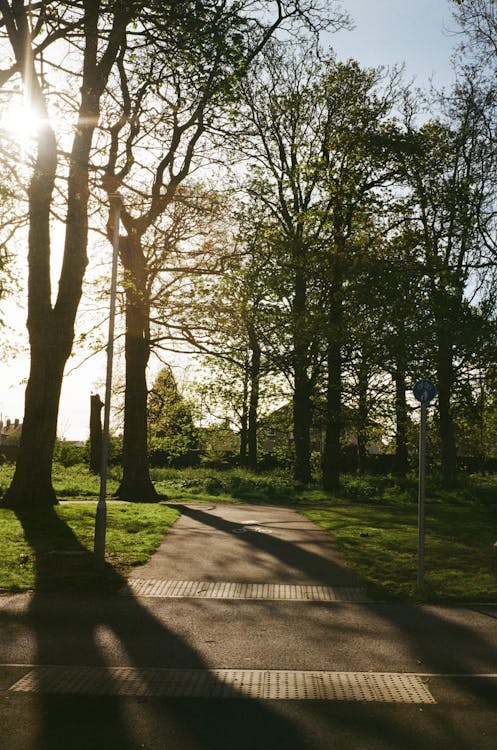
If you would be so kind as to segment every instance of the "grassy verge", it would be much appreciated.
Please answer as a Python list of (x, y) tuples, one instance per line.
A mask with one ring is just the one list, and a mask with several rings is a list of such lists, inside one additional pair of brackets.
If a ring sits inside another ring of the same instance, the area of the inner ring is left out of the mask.
[(2, 540), (2, 553), (0, 559), (0, 589), (14, 591), (31, 589), (48, 590), (97, 588), (112, 589), (120, 585), (131, 567), (144, 563), (157, 548), (164, 534), (179, 516), (178, 512), (162, 505), (135, 505), (113, 502), (108, 504), (107, 521), (106, 553), (107, 565), (103, 572), (96, 567), (92, 556), (95, 510), (95, 503), (64, 503), (51, 510), (31, 511), (19, 519), (12, 510), (0, 508), (0, 536)]
[(325, 509), (301, 511), (311, 520), (332, 534), (350, 566), (364, 578), (378, 595), (432, 601), (497, 601), (497, 579), (495, 575), (493, 545), (497, 538), (497, 508), (471, 505), (432, 504), (426, 514), (425, 563), (425, 586), (421, 592), (417, 587), (417, 509), (411, 505), (382, 507), (375, 504), (339, 505)]
[[(448, 489), (431, 477), (427, 485), (425, 589), (417, 591), (417, 483), (414, 475), (401, 480), (386, 476), (344, 476), (340, 493), (332, 496), (315, 487), (307, 488), (297, 484), (282, 470), (259, 475), (243, 469), (225, 471), (201, 469), (153, 469), (151, 473), (157, 490), (171, 501), (206, 503), (251, 503), (293, 505), (334, 536), (347, 561), (382, 597), (387, 596), (430, 600), (497, 601), (497, 589), (493, 544), (497, 539), (497, 476), (473, 476), (463, 478), (456, 488)], [(0, 562), (0, 588), (20, 589), (61, 585), (65, 581), (77, 585), (94, 585), (102, 577), (91, 568), (91, 559), (84, 560), (78, 555), (62, 557), (52, 553), (56, 549), (83, 551), (92, 549), (95, 505), (83, 502), (58, 506), (53, 517), (32, 516), (31, 527), (24, 529), (11, 511), (0, 510), (0, 533), (3, 541)], [(125, 574), (131, 566), (144, 562), (157, 546), (163, 533), (176, 517), (165, 506), (110, 503), (107, 544), (108, 558), (114, 571)], [(60, 499), (95, 499), (98, 494), (98, 478), (90, 474), (85, 466), (62, 467), (56, 464), (54, 468), (54, 485)], [(0, 466), (0, 494), (8, 486), (13, 467)], [(109, 494), (117, 487), (119, 469), (112, 468), (109, 480)]]

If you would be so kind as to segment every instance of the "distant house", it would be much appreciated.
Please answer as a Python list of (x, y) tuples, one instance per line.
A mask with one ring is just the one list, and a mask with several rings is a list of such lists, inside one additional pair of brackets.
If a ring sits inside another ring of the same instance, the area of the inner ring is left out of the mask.
[(5, 423), (0, 419), (0, 446), (6, 445), (17, 442), (20, 437), (22, 429), (22, 424), (17, 418), (13, 422), (8, 418)]

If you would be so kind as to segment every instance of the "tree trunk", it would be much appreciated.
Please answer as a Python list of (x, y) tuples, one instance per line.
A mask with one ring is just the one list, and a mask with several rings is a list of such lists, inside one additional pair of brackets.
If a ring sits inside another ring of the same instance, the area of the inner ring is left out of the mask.
[(443, 479), (448, 486), (455, 482), (457, 470), (456, 453), (455, 432), (450, 401), (454, 376), (450, 340), (448, 336), (443, 334), (439, 337), (437, 358), (438, 360), (437, 377), (439, 420), (439, 428), (441, 444), (441, 459)]
[(311, 479), (310, 452), (310, 434), (312, 419), (312, 405), (311, 401), (312, 389), (308, 372), (309, 346), (309, 337), (307, 307), (307, 291), (305, 249), (298, 244), (294, 247), (295, 270), (293, 310), (293, 337), (294, 379), (293, 408), (293, 425), (295, 456), (294, 463), (294, 480), (307, 485)]
[(367, 446), (367, 433), (368, 411), (367, 391), (368, 385), (367, 368), (363, 357), (359, 366), (358, 391), (358, 418), (357, 441), (358, 470), (362, 475), (366, 470)]
[(343, 311), (341, 282), (337, 279), (331, 291), (331, 297), (329, 303), (328, 323), (327, 364), (326, 422), (325, 442), (322, 460), (323, 486), (326, 491), (333, 491), (339, 488), (340, 482), (341, 460), (341, 449), (340, 444), (342, 421), (342, 343)]
[(247, 363), (245, 363), (243, 384), (242, 405), (240, 437), (239, 459), (240, 465), (246, 467), (248, 459), (247, 455), (248, 447), (248, 387), (249, 376)]
[(64, 365), (70, 352), (66, 339), (71, 330), (67, 325), (67, 319), (61, 319), (51, 307), (50, 254), (50, 209), (55, 180), (55, 174), (57, 161), (55, 136), (48, 125), (42, 129), (38, 137), (37, 157), (29, 189), (30, 224), (28, 238), (28, 328), (30, 343), (30, 372), (25, 395), (25, 407), (20, 447), (13, 479), (3, 501), (10, 507), (23, 507), (37, 505), (53, 506), (57, 502), (51, 479), (53, 454), (56, 435), (58, 411)]
[(126, 273), (125, 287), (126, 301), (125, 364), (126, 379), (123, 444), (123, 477), (116, 494), (120, 499), (133, 502), (153, 502), (160, 499), (150, 479), (147, 438), (147, 406), (148, 392), (146, 380), (146, 372), (150, 351), (149, 328), (149, 297), (147, 287), (147, 275), (146, 262), (138, 237), (121, 240), (121, 257)]
[(99, 394), (91, 395), (90, 402), (90, 472), (100, 475), (102, 458), (102, 434), (101, 411), (104, 405), (101, 400)]
[(394, 376), (395, 384), (395, 404), (396, 426), (395, 445), (396, 443), (395, 456), (395, 471), (397, 475), (403, 476), (407, 473), (408, 467), (408, 448), (407, 437), (408, 417), (406, 395), (406, 377), (404, 369), (398, 368), (395, 372)]
[(261, 361), (261, 348), (257, 339), (256, 332), (253, 326), (249, 326), (249, 337), (251, 353), (250, 372), (250, 393), (248, 419), (248, 465), (253, 471), (257, 470), (258, 461), (257, 444), (258, 411), (259, 395), (259, 388)]
[(14, 476), (3, 502), (8, 507), (16, 507), (51, 506), (58, 503), (56, 497), (51, 478), (53, 454), (56, 435), (59, 400), (64, 366), (67, 358), (66, 352), (55, 345), (53, 337), (51, 345), (47, 342), (40, 346), (32, 347), (30, 371), (25, 397), (25, 411), (21, 436), (20, 448)]

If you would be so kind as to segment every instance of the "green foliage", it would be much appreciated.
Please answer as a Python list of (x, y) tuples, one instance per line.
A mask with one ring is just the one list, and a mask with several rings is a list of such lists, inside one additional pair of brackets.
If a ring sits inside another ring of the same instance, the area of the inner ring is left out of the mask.
[(79, 464), (87, 463), (89, 459), (89, 452), (88, 445), (76, 445), (71, 442), (61, 440), (57, 440), (54, 449), (54, 460), (66, 467), (73, 466)]
[(284, 471), (275, 471), (264, 473), (255, 473), (249, 470), (240, 468), (228, 470), (215, 470), (211, 468), (193, 468), (180, 471), (172, 469), (151, 469), (151, 475), (157, 490), (166, 493), (170, 498), (178, 499), (207, 500), (212, 497), (227, 501), (262, 502), (275, 502), (290, 503), (297, 502), (301, 488), (297, 488), (289, 473)]
[(199, 433), (193, 422), (192, 407), (180, 394), (174, 377), (169, 368), (164, 368), (159, 373), (155, 381), (149, 396), (148, 412), (149, 430), (149, 454), (152, 465), (176, 465), (195, 461), (195, 452), (198, 446)]
[(237, 455), (239, 447), (239, 438), (229, 426), (227, 422), (223, 424), (212, 424), (207, 427), (203, 428), (199, 431), (200, 438), (201, 458), (203, 464), (219, 466), (227, 468), (232, 465)]

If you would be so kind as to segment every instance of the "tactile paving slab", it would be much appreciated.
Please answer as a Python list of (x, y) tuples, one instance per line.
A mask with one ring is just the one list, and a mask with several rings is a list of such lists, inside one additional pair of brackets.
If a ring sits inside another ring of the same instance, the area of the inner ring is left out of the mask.
[(20, 692), (58, 694), (115, 695), (184, 698), (238, 698), (266, 700), (313, 700), (400, 703), (436, 703), (427, 686), (419, 676), (397, 673), (222, 669), (198, 670), (160, 669), (156, 668), (40, 666), (34, 668), (10, 687), (11, 691)]
[(188, 581), (145, 579), (129, 579), (125, 587), (121, 590), (121, 594), (146, 597), (181, 598), (227, 599), (276, 600), (314, 601), (365, 602), (367, 598), (365, 590), (361, 588), (349, 587), (333, 587), (321, 585), (294, 585), (278, 583), (246, 583), (207, 581)]

